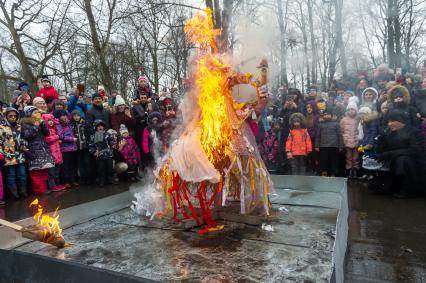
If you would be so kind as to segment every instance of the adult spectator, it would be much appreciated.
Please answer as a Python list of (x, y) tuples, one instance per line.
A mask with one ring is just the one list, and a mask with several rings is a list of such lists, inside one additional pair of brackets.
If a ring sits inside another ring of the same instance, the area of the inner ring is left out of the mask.
[(134, 132), (135, 124), (135, 120), (132, 115), (130, 109), (126, 104), (124, 99), (119, 95), (117, 95), (115, 101), (115, 103), (112, 109), (111, 114), (111, 126), (115, 131), (120, 132), (120, 125), (124, 124), (128, 130), (132, 133)]
[(72, 92), (69, 93), (69, 99), (67, 105), (67, 110), (70, 114), (71, 113), (76, 109), (79, 113), (81, 118), (85, 118), (87, 110), (87, 106), (84, 101), (84, 97), (83, 97), (82, 93), (78, 87), (75, 87)]
[(395, 110), (401, 111), (405, 118), (404, 124), (409, 126), (418, 127), (421, 123), (420, 119), (417, 115), (417, 109), (410, 104), (410, 95), (408, 89), (401, 85), (397, 85), (389, 90), (388, 95), (388, 100), (389, 108)]
[(95, 120), (99, 120), (103, 122), (105, 125), (106, 130), (111, 128), (111, 120), (110, 111), (106, 109), (104, 109), (103, 104), (103, 100), (102, 96), (98, 93), (94, 93), (92, 96), (92, 108), (86, 113), (85, 130), (86, 138), (89, 139), (90, 137), (94, 132), (93, 124)]
[(39, 112), (43, 114), (48, 112), (48, 107), (45, 101), (42, 97), (37, 97), (33, 99), (33, 106), (35, 106)]
[(406, 118), (401, 111), (395, 110), (391, 110), (387, 116), (388, 124), (388, 128), (383, 135), (379, 136), (377, 150), (379, 154), (379, 160), (390, 163), (390, 169), (393, 174), (393, 182), (394, 186), (397, 191), (395, 197), (406, 197), (409, 192), (419, 187), (422, 175), (422, 171), (424, 164), (425, 146), (424, 139), (419, 130), (410, 126), (405, 124)]

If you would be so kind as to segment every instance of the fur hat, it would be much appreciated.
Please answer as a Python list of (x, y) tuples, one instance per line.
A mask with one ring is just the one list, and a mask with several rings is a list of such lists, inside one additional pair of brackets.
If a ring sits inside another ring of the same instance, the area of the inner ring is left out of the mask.
[(386, 120), (389, 121), (397, 121), (405, 124), (407, 116), (403, 114), (405, 113), (399, 110), (391, 110), (386, 116)]
[(35, 105), (41, 102), (45, 102), (44, 98), (40, 97), (35, 97), (33, 100), (32, 104)]
[(358, 107), (356, 103), (348, 103), (346, 110), (353, 109), (357, 112), (358, 111)]
[(405, 103), (408, 104), (410, 103), (410, 94), (407, 88), (403, 86), (399, 85), (395, 85), (395, 86), (391, 88), (388, 92), (388, 100), (391, 102), (389, 103), (393, 103), (394, 99), (399, 96), (400, 97), (402, 97)]
[(129, 133), (128, 129), (127, 128), (124, 124), (121, 124), (119, 130), (120, 135), (123, 135), (125, 133)]
[(115, 101), (114, 106), (116, 106), (125, 105), (126, 103), (124, 99), (123, 99), (121, 95), (117, 95), (115, 98)]
[(373, 111), (372, 110), (370, 107), (364, 106), (360, 108), (358, 112), (360, 114), (369, 114)]
[(297, 120), (299, 122), (302, 128), (305, 128), (306, 122), (305, 116), (301, 113), (292, 113), (294, 114), (290, 115), (289, 121), (290, 127), (294, 128), (294, 124)]
[(25, 117), (31, 117), (34, 112), (37, 111), (38, 111), (36, 107), (31, 105), (27, 106), (26, 107), (25, 105), (24, 110)]

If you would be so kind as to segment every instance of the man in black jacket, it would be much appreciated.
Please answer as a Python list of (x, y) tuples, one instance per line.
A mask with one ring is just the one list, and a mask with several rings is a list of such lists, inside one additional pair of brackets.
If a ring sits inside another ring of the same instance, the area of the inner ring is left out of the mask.
[(87, 141), (94, 132), (93, 125), (95, 120), (100, 120), (105, 123), (106, 130), (110, 129), (111, 127), (111, 115), (109, 110), (108, 109), (104, 109), (103, 104), (103, 100), (100, 94), (95, 92), (92, 96), (92, 108), (86, 113), (85, 128), (85, 133)]
[(378, 141), (378, 146), (377, 150), (379, 154), (379, 160), (390, 163), (390, 168), (393, 175), (394, 183), (396, 187), (396, 192), (395, 197), (406, 197), (408, 192), (413, 191), (420, 187), (421, 178), (424, 167), (425, 141), (420, 131), (416, 128), (406, 125), (406, 116), (399, 110), (391, 110), (387, 116), (388, 126), (383, 135), (379, 136)]

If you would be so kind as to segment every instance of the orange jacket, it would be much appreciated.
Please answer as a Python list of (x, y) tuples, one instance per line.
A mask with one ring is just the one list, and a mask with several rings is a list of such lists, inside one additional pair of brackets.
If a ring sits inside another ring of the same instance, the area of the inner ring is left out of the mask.
[(312, 145), (310, 137), (306, 129), (302, 129), (298, 128), (300, 129), (293, 129), (291, 130), (287, 140), (285, 148), (286, 152), (290, 152), (293, 156), (305, 156), (312, 152)]

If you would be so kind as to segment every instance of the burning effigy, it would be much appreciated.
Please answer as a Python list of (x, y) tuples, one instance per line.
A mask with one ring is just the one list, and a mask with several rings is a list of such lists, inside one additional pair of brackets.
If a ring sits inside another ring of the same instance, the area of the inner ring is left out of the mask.
[(208, 231), (220, 229), (212, 215), (214, 207), (227, 206), (229, 201), (239, 201), (239, 209), (241, 214), (255, 213), (259, 215), (269, 216), (271, 207), (269, 194), (273, 187), (272, 181), (258, 150), (253, 132), (257, 132), (257, 121), (268, 100), (267, 79), (268, 66), (267, 61), (263, 59), (258, 67), (261, 71), (258, 77), (250, 73), (241, 73), (234, 70), (226, 63), (223, 55), (219, 54), (215, 40), (221, 32), (213, 27), (212, 15), (210, 9), (187, 20), (184, 30), (190, 41), (197, 47), (198, 52), (193, 61), (192, 79), (194, 83), (192, 89), (186, 93), (180, 107), (182, 114), (183, 132), (170, 146), (169, 150), (163, 157), (155, 172), (155, 180), (152, 186), (136, 194), (132, 207), (136, 212), (143, 213), (153, 218), (169, 215), (176, 221), (187, 219), (194, 219), (198, 225), (206, 224)]

